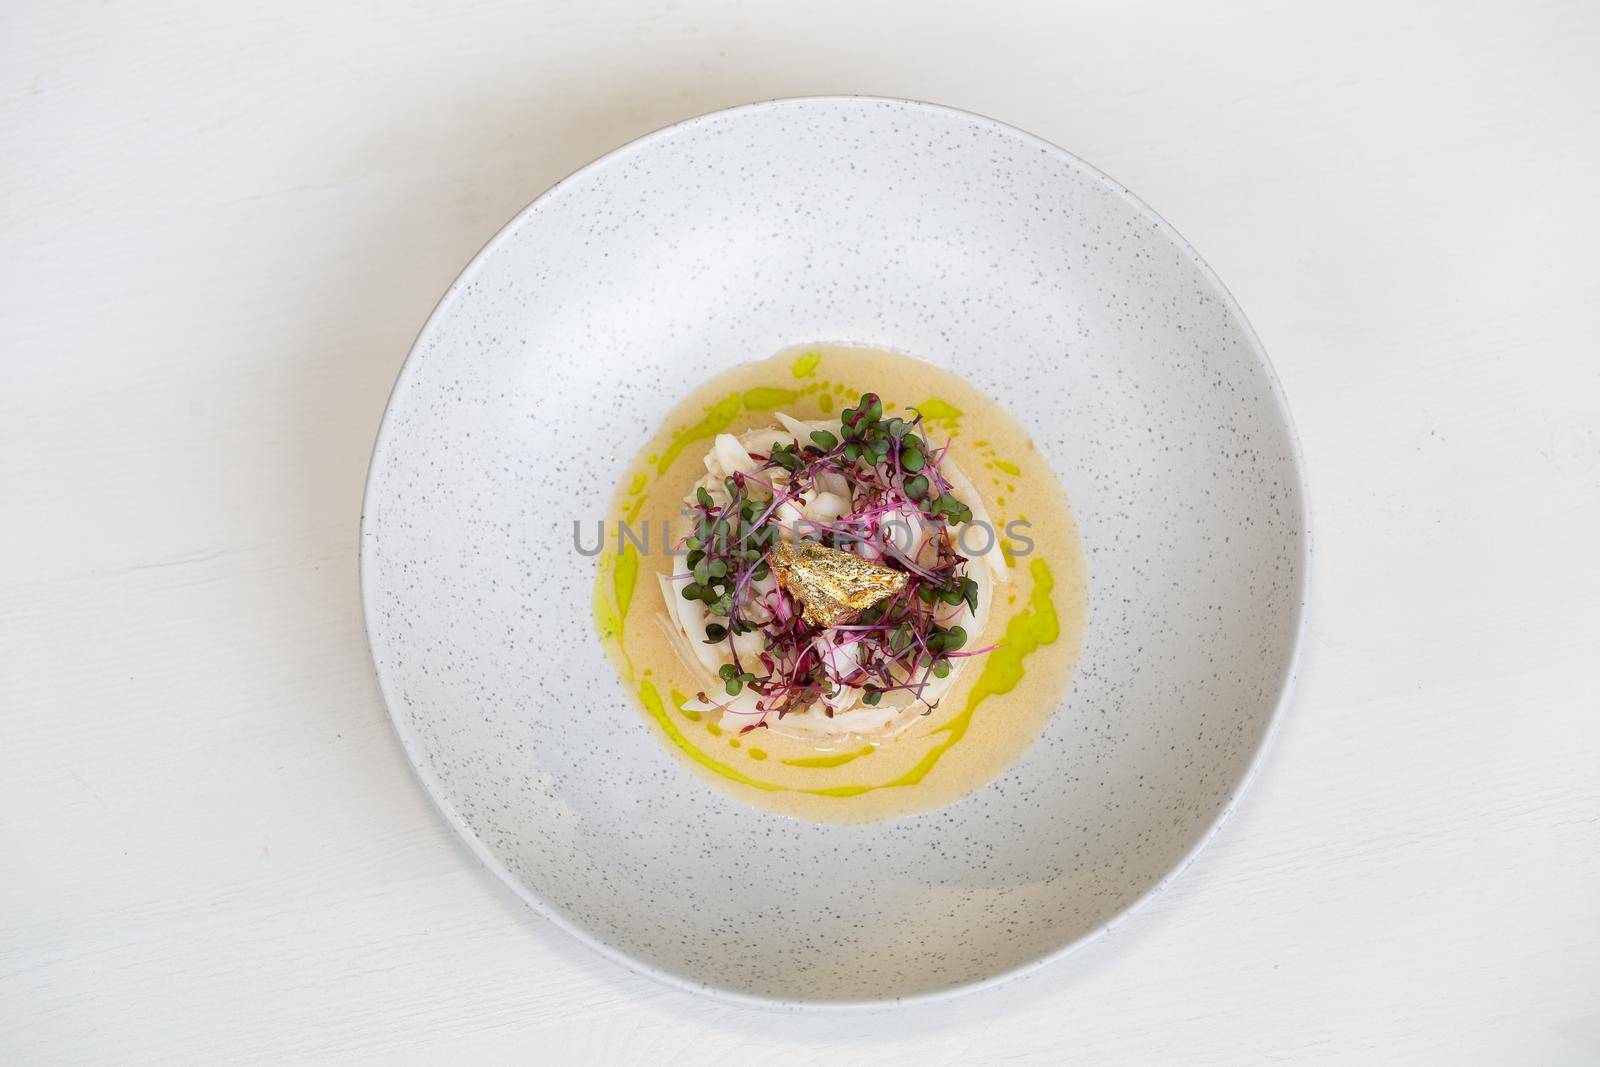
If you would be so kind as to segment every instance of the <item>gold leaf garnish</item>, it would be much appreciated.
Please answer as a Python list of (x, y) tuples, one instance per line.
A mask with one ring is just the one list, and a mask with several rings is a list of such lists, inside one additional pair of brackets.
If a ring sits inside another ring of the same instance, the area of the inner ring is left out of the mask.
[(780, 543), (769, 551), (767, 558), (781, 586), (803, 605), (802, 617), (814, 626), (825, 628), (847, 623), (904, 587), (908, 578), (905, 573), (814, 542)]

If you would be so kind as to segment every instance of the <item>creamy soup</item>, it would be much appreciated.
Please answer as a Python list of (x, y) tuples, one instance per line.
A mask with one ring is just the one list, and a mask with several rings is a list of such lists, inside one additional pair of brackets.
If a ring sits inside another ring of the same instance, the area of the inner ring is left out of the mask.
[[(1034, 740), (1065, 694), (1080, 647), (1086, 600), (1084, 564), (1075, 526), (1059, 483), (1025, 431), (991, 400), (951, 372), (888, 350), (829, 345), (796, 346), (769, 359), (736, 367), (704, 384), (679, 403), (630, 465), (609, 511), (594, 596), (597, 629), (626, 686), (638, 699), (648, 725), (673, 753), (710, 784), (759, 807), (806, 819), (855, 823), (892, 817), (941, 806), (991, 781)], [(706, 473), (706, 452), (718, 436), (772, 427), (778, 412), (805, 421), (834, 418), (868, 392), (878, 395), (887, 411), (922, 418), (921, 429), (931, 448), (945, 447), (975, 488), (1004, 554), (1007, 580), (994, 586), (982, 633), (969, 635), (964, 649), (976, 652), (935, 703), (889, 737), (815, 735), (765, 726), (704, 706), (704, 679), (681, 659), (670, 633), (658, 575), (672, 576), (684, 568), (684, 558), (662, 550), (690, 532), (683, 497)], [(643, 546), (617, 534), (623, 522)]]

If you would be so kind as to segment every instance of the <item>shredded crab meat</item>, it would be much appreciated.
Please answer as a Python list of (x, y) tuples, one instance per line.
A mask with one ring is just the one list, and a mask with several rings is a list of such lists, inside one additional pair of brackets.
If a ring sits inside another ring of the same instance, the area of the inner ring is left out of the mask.
[[(968, 661), (989, 649), (973, 648), (988, 616), (995, 584), (1006, 579), (1007, 564), (976, 489), (950, 456), (950, 444), (928, 441), (919, 418), (883, 418), (881, 401), (869, 394), (839, 419), (803, 421), (778, 411), (774, 426), (716, 436), (704, 462), (706, 473), (684, 499), (696, 515), (696, 531), (684, 539), (685, 571), (661, 578), (665, 628), (680, 658), (702, 688), (684, 707), (725, 716), (737, 730), (767, 729), (813, 740), (880, 738), (897, 732), (937, 705)], [(804, 621), (800, 604), (779, 584), (763, 556), (778, 538), (815, 540), (907, 572), (906, 588), (849, 622), (819, 630)], [(988, 547), (974, 560), (962, 555), (960, 534), (971, 525), (966, 544)]]

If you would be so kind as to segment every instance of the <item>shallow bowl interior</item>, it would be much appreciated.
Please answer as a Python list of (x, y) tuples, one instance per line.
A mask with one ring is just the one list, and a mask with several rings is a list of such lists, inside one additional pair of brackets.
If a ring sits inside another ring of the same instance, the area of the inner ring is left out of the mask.
[[(393, 396), (375, 454), (363, 522), (363, 585), (373, 657), (400, 736), (434, 799), (490, 866), (555, 921), (637, 967), (700, 989), (782, 1002), (860, 1002), (934, 995), (1017, 972), (1097, 932), (1176, 869), (1201, 842), (1240, 789), (1288, 684), (1301, 619), (1306, 531), (1292, 433), (1268, 366), (1239, 310), (1192, 249), (1116, 184), (1057, 148), (987, 119), (925, 105), (857, 98), (763, 104), (699, 118), (628, 145), (554, 188), (499, 235), (452, 287), (419, 339)], [(827, 340), (888, 346), (957, 370), (1026, 424), (1060, 476), (1078, 520), (1089, 569), (1089, 616), (1077, 678), (1040, 740), (1000, 779), (954, 805), (913, 818), (856, 826), (806, 824), (759, 812), (701, 783), (652, 735), (596, 643), (589, 606), (594, 562), (573, 550), (572, 520), (601, 517), (623, 467), (678, 397), (717, 371), (795, 343)]]

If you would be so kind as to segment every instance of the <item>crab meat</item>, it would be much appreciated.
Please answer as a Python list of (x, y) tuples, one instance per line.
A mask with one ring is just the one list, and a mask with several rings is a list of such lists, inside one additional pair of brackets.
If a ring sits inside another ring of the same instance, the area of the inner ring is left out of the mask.
[[(936, 702), (949, 691), (971, 657), (956, 657), (946, 678), (929, 678), (920, 699), (907, 689), (887, 691), (877, 706), (862, 705), (863, 689), (846, 681), (858, 676), (862, 643), (850, 632), (832, 630), (816, 636), (814, 645), (823, 662), (826, 691), (808, 707), (798, 708), (781, 717), (764, 713), (760, 696), (747, 686), (737, 695), (727, 696), (719, 671), (732, 660), (728, 642), (707, 643), (703, 636), (710, 619), (702, 602), (683, 599), (680, 584), (662, 576), (660, 584), (667, 611), (659, 619), (678, 655), (704, 692), (683, 703), (686, 710), (725, 715), (731, 729), (762, 719), (776, 733), (825, 742), (826, 747), (887, 738), (919, 720), (923, 700)], [(965, 604), (953, 609), (945, 625), (962, 625), (976, 642), (987, 621), (996, 584), (1007, 580), (1007, 563), (995, 537), (991, 541), (982, 527), (990, 522), (977, 489), (948, 454), (939, 468), (955, 494), (972, 508), (975, 530), (951, 529), (952, 538), (964, 534), (967, 545), (984, 548), (963, 571), (977, 586), (977, 610)], [(728, 500), (724, 479), (735, 473), (756, 474), (761, 465), (754, 457), (795, 441), (808, 445), (812, 431), (842, 432), (838, 420), (803, 421), (778, 412), (778, 426), (716, 436), (704, 462), (708, 474), (698, 482), (720, 504)], [(804, 534), (808, 523), (828, 524), (852, 513), (854, 502), (849, 480), (835, 471), (818, 472), (814, 485), (775, 506), (772, 517), (786, 540)], [(928, 562), (933, 529), (909, 506), (887, 517), (888, 557), (915, 564)], [(774, 617), (783, 620), (788, 613), (774, 573), (749, 582), (743, 618), (759, 625)], [(741, 663), (752, 670), (767, 641), (759, 629), (730, 637)], [(757, 475), (784, 494), (791, 490), (787, 474), (779, 469)], [(884, 547), (860, 540), (853, 549), (867, 559), (885, 559)], [(768, 488), (753, 480), (747, 484), (752, 496), (771, 497)]]
[(712, 450), (706, 461), (707, 470), (711, 473), (726, 476), (736, 473), (750, 474), (756, 471), (758, 465), (736, 437), (730, 434), (722, 433), (715, 437)]
[(818, 491), (811, 498), (804, 509), (806, 517), (818, 523), (831, 523), (849, 512), (850, 506), (848, 500), (828, 491)]

